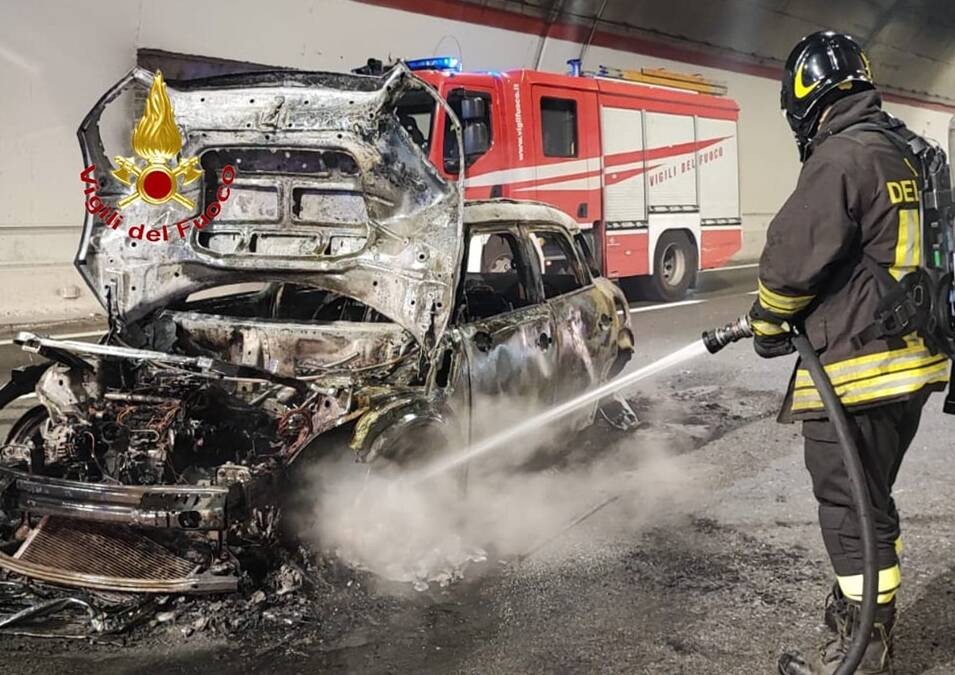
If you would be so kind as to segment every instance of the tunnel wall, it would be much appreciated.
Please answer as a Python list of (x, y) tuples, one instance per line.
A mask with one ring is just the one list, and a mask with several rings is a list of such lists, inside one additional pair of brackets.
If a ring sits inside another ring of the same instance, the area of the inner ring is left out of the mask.
[[(75, 136), (76, 126), (101, 94), (134, 64), (137, 49), (142, 47), (308, 69), (346, 71), (371, 57), (414, 57), (449, 54), (461, 56), (466, 69), (502, 70), (533, 66), (541, 42), (537, 35), (345, 0), (292, 1), (209, 0), (201, 3), (171, 0), (161, 3), (110, 0), (94, 3), (61, 3), (12, 0), (0, 5), (0, 198), (0, 323), (23, 319), (72, 317), (99, 310), (71, 265), (82, 220), (81, 158)], [(762, 245), (767, 224), (795, 182), (799, 166), (790, 133), (778, 110), (778, 82), (768, 77), (686, 63), (594, 45), (586, 51), (585, 69), (600, 64), (625, 68), (660, 67), (701, 74), (728, 83), (729, 95), (740, 103), (740, 144), (744, 246), (737, 260), (753, 260)], [(928, 107), (888, 103), (886, 108), (906, 121), (916, 131), (945, 141), (952, 114)], [(566, 60), (580, 55), (580, 44), (551, 38), (546, 43), (540, 65), (545, 70), (564, 72)]]

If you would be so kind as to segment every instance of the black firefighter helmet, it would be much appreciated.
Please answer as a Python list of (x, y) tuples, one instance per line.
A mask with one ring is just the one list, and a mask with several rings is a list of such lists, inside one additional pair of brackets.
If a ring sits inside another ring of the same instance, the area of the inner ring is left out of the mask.
[(838, 99), (856, 92), (874, 88), (869, 62), (858, 43), (848, 35), (831, 31), (821, 31), (803, 38), (792, 50), (786, 62), (781, 91), (781, 106), (796, 137), (802, 159), (806, 159), (809, 142), (816, 133), (821, 115), (825, 109)]

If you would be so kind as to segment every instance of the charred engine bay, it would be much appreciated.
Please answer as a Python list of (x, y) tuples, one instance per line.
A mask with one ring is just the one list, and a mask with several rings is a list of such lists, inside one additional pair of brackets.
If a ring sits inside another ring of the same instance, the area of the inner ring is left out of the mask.
[[(39, 403), (15, 424), (0, 454), (0, 475), (4, 490), (0, 567), (46, 581), (103, 590), (154, 592), (216, 592), (236, 589), (242, 564), (233, 553), (252, 542), (262, 546), (274, 542), (285, 474), (308, 444), (314, 456), (331, 447), (360, 457), (364, 448), (346, 449), (348, 438), (328, 432), (343, 428), (376, 405), (381, 391), (389, 393), (421, 382), (413, 340), (372, 310), (345, 296), (280, 284), (170, 307), (140, 329), (135, 346), (124, 340), (102, 345), (69, 344), (22, 334), (21, 343), (51, 360), (50, 365), (27, 368), (24, 378), (34, 380)], [(278, 364), (268, 370), (244, 363), (264, 361)], [(309, 325), (288, 323), (305, 316), (315, 322)], [(95, 542), (96, 556), (82, 553)], [(350, 352), (342, 356), (340, 348), (347, 339)]]
[[(136, 645), (138, 650), (161, 650), (184, 639), (199, 645), (213, 645), (242, 638), (237, 650), (246, 662), (320, 651), (324, 665), (351, 663), (351, 651), (382, 639), (381, 634), (407, 613), (459, 611), (478, 599), (484, 584), (497, 584), (510, 567), (526, 564), (525, 556), (494, 549), (494, 542), (473, 541), (488, 546), (486, 563), (462, 561), (459, 569), (419, 593), (411, 583), (391, 581), (307, 540), (275, 537), (268, 539), (230, 539), (230, 554), (243, 561), (236, 593), (206, 595), (142, 594), (66, 589), (35, 581), (27, 584), (14, 573), (0, 573), (0, 633), (13, 650), (25, 645), (32, 635), (53, 638), (67, 654), (79, 647), (73, 638), (84, 637), (89, 648), (108, 654), (123, 646)], [(693, 452), (736, 428), (768, 416), (776, 402), (774, 397), (753, 391), (733, 398), (744, 403), (714, 400), (712, 388), (692, 385), (682, 376), (671, 382), (666, 395), (631, 400), (642, 421), (636, 430), (620, 431), (603, 422), (576, 436), (572, 442), (551, 443), (526, 458), (514, 471), (521, 480), (583, 475), (610, 458), (618, 445), (637, 448), (664, 444), (678, 452)], [(552, 532), (540, 532), (536, 542), (526, 542), (527, 561), (565, 534), (559, 526)], [(207, 537), (205, 545), (214, 559), (214, 542)], [(33, 613), (10, 623), (9, 619), (19, 612)], [(632, 455), (629, 460), (639, 465), (642, 459)]]

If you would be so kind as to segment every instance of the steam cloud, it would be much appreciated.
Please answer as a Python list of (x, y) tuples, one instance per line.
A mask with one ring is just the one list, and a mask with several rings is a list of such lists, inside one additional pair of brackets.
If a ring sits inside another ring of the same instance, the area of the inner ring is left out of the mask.
[[(645, 434), (571, 434), (564, 426), (552, 426), (473, 461), (467, 467), (467, 488), (462, 493), (460, 468), (421, 482), (395, 480), (347, 457), (329, 458), (311, 468), (311, 491), (320, 500), (299, 525), (312, 545), (337, 552), (343, 559), (391, 580), (411, 582), (421, 590), (431, 583), (446, 584), (461, 575), (470, 563), (483, 560), (485, 555), (494, 560), (518, 557), (544, 544), (534, 556), (537, 563), (560, 560), (562, 544), (585, 537), (606, 535), (610, 527), (632, 531), (690, 492), (685, 474), (661, 444)], [(485, 429), (498, 431), (533, 414), (518, 402), (500, 399), (487, 412)], [(606, 511), (548, 542), (578, 517), (612, 496), (619, 497)], [(600, 445), (599, 436), (615, 439), (610, 447)]]

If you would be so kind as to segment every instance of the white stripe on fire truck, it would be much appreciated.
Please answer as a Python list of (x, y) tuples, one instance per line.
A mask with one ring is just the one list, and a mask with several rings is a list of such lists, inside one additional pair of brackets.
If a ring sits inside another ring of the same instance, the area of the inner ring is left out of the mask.
[(537, 184), (515, 189), (514, 192), (533, 191), (581, 190), (595, 190), (601, 187), (600, 177), (598, 173), (592, 175), (563, 181)]
[[(607, 166), (603, 168), (600, 156), (590, 158), (493, 171), (465, 179), (465, 188), (476, 188), (536, 181), (536, 187), (527, 186), (523, 189), (547, 189), (541, 183), (550, 179), (558, 179), (576, 174), (586, 174), (591, 172), (618, 173), (639, 168), (647, 161), (658, 160), (676, 160), (685, 155), (691, 155), (730, 137), (719, 137), (702, 141), (685, 143), (657, 148), (629, 151), (607, 156), (605, 160)], [(629, 155), (635, 156), (643, 153), (641, 161), (623, 161), (627, 164), (612, 164)], [(552, 187), (548, 189), (596, 189), (592, 188), (562, 187), (556, 188)], [(573, 180), (580, 180), (579, 176)]]
[(525, 167), (493, 171), (466, 179), (466, 187), (487, 187), (518, 182), (560, 177), (600, 170), (600, 157), (584, 159)]
[(645, 224), (638, 227), (629, 228), (612, 229), (608, 228), (606, 232), (608, 236), (619, 237), (617, 236), (636, 235), (642, 235), (646, 236), (649, 232), (648, 225)]
[(610, 174), (620, 173), (634, 169), (640, 169), (644, 168), (644, 163), (642, 160), (625, 164), (604, 167), (604, 173), (609, 175)]

